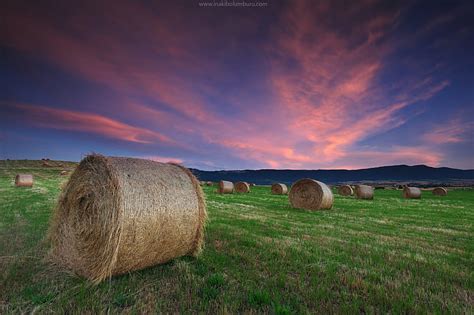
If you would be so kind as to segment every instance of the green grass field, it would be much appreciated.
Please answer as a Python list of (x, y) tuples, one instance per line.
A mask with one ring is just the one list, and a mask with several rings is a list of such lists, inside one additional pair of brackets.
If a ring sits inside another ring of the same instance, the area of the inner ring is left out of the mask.
[[(270, 195), (268, 187), (254, 187), (249, 195), (217, 195), (212, 187), (204, 187), (207, 200), (209, 219), (206, 230), (206, 247), (199, 259), (184, 257), (165, 264), (111, 279), (95, 286), (83, 279), (59, 270), (44, 259), (49, 247), (45, 239), (49, 219), (61, 186), (68, 177), (61, 177), (57, 168), (42, 169), (13, 163), (0, 169), (0, 313), (36, 312), (101, 313), (109, 312), (146, 313), (152, 312), (169, 313), (263, 313), (282, 314), (305, 313), (473, 313), (474, 293), (474, 190), (452, 190), (447, 197), (432, 196), (430, 192), (424, 192), (421, 200), (402, 200), (400, 191), (378, 190), (374, 201), (362, 201), (336, 195), (333, 210), (311, 212), (290, 208), (287, 197)], [(37, 182), (33, 188), (14, 188), (13, 183), (14, 175), (20, 172), (32, 172)]]

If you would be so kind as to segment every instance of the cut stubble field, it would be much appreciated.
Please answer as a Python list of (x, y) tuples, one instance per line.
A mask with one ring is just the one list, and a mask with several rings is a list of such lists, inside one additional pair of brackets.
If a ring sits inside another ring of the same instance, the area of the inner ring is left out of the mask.
[[(370, 313), (392, 312), (397, 313), (473, 313), (474, 293), (474, 190), (453, 190), (445, 197), (434, 196), (425, 190), (421, 200), (406, 200), (401, 198), (401, 192), (394, 190), (377, 190), (373, 202), (336, 195), (333, 209), (313, 212), (290, 208), (287, 196), (271, 195), (269, 187), (252, 187), (249, 194), (218, 195), (215, 187), (204, 187), (209, 217), (205, 235), (205, 249), (199, 258), (183, 257), (162, 265), (112, 278), (96, 286), (53, 265), (45, 258), (49, 247), (46, 237), (50, 217), (61, 187), (68, 177), (59, 175), (60, 168), (45, 168), (15, 164), (0, 169), (0, 314), (32, 311), (82, 313), (112, 312), (249, 313)], [(16, 188), (13, 184), (16, 173), (32, 173), (35, 177), (34, 188)]]

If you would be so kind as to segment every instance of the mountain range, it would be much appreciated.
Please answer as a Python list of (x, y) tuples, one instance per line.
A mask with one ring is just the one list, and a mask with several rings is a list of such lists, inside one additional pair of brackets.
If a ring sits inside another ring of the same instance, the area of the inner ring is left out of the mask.
[(330, 184), (362, 182), (370, 182), (374, 183), (381, 182), (407, 183), (412, 182), (439, 183), (459, 183), (474, 184), (474, 170), (463, 170), (444, 167), (436, 168), (423, 165), (407, 166), (409, 165), (395, 165), (372, 168), (353, 170), (281, 170), (271, 169), (249, 170), (236, 170), (206, 171), (195, 169), (190, 170), (202, 181), (214, 181), (226, 180), (234, 182), (237, 181), (243, 181), (263, 185), (269, 184), (277, 182), (290, 184), (299, 179), (304, 178), (312, 178)]

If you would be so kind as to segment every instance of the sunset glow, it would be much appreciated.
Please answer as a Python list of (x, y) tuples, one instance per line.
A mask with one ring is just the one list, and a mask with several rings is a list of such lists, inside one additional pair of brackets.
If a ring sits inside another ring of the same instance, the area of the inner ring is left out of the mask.
[(2, 18), (0, 42), (6, 56), (0, 60), (2, 84), (0, 99), (2, 158), (49, 158), (78, 161), (83, 154), (93, 151), (106, 154), (151, 158), (159, 161), (170, 160), (200, 169), (287, 168), (359, 168), (397, 164), (422, 164), (474, 169), (474, 123), (473, 66), (474, 31), (467, 21), (473, 6), (468, 2), (454, 2), (425, 9), (420, 4), (370, 1), (356, 2), (346, 7), (327, 1), (269, 2), (269, 6), (254, 8), (201, 8), (193, 1), (143, 2), (139, 1), (83, 2), (79, 8), (48, 1), (26, 5), (16, 1), (0, 5)]

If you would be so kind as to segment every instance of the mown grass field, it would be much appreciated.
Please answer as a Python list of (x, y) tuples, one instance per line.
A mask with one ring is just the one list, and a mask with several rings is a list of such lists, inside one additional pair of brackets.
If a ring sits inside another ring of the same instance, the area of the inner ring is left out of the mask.
[[(436, 197), (425, 191), (421, 200), (402, 200), (400, 191), (377, 190), (375, 200), (366, 202), (336, 195), (333, 210), (311, 212), (290, 208), (287, 197), (270, 195), (269, 187), (254, 187), (249, 195), (217, 195), (214, 187), (205, 187), (209, 217), (206, 232), (206, 248), (199, 258), (180, 258), (166, 264), (114, 278), (95, 287), (82, 279), (58, 269), (44, 259), (49, 247), (45, 239), (49, 219), (61, 186), (68, 178), (59, 176), (59, 168), (35, 168), (31, 165), (16, 163), (0, 167), (0, 313), (36, 312), (55, 313), (151, 313), (265, 313), (282, 314), (305, 313), (473, 313), (474, 293), (474, 190), (450, 190), (448, 197)], [(14, 188), (13, 183), (14, 175), (20, 172), (33, 172), (36, 180), (34, 188)]]

